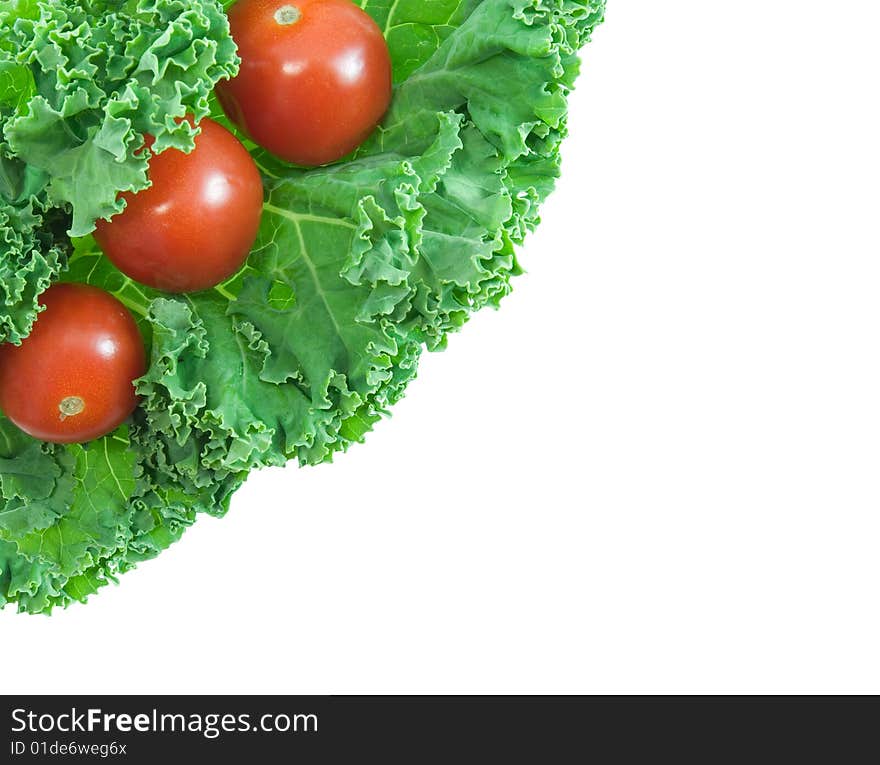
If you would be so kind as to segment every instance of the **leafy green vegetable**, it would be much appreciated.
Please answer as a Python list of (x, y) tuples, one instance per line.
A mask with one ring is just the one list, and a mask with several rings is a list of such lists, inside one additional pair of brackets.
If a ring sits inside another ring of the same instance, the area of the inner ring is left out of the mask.
[(82, 1), (38, 4), (39, 16), (15, 18), (10, 27), (14, 63), (27, 67), (34, 80), (36, 94), (4, 124), (4, 135), (12, 152), (29, 166), (40, 169), (47, 175), (49, 201), (55, 206), (69, 206), (73, 212), (71, 236), (81, 236), (93, 230), (95, 219), (109, 217), (123, 208), (117, 192), (145, 189), (148, 154), (142, 151), (144, 134), (155, 136), (154, 152), (172, 147), (187, 151), (193, 149), (193, 128), (182, 119), (188, 111), (200, 118), (208, 113), (208, 98), (216, 81), (234, 75), (238, 64), (225, 15), (215, 2), (147, 1)]
[(237, 72), (238, 61), (225, 14), (215, 0), (127, 0), (74, 0), (50, 2), (0, 0), (0, 265), (0, 341), (18, 342), (29, 333), (37, 311), (37, 297), (63, 271), (70, 246), (66, 235), (81, 236), (92, 232), (96, 219), (109, 217), (123, 208), (117, 192), (146, 188), (148, 152), (142, 151), (145, 132), (155, 136), (154, 152), (173, 147), (188, 151), (193, 147), (193, 129), (180, 119), (186, 112), (205, 117), (214, 83)]
[[(358, 442), (403, 394), (424, 348), (439, 349), (474, 310), (499, 304), (519, 270), (513, 249), (539, 221), (538, 208), (559, 174), (559, 148), (565, 133), (566, 98), (578, 73), (578, 52), (602, 18), (605, 0), (366, 0), (363, 5), (385, 31), (395, 65), (396, 90), (392, 108), (375, 136), (345, 163), (312, 170), (292, 169), (249, 144), (265, 178), (266, 198), (263, 226), (247, 267), (217, 290), (170, 297), (133, 284), (100, 255), (91, 237), (78, 238), (72, 251), (60, 227), (46, 228), (50, 211), (73, 215), (72, 233), (87, 234), (95, 218), (115, 209), (115, 191), (143, 185), (142, 134), (159, 134), (165, 145), (185, 145), (191, 136), (172, 117), (186, 108), (224, 120), (216, 104), (205, 101), (207, 89), (236, 63), (216, 2), (130, 1), (114, 14), (98, 13), (116, 2), (20, 3), (8, 62), (31, 71), (37, 89), (19, 69), (0, 70), (0, 115), (5, 142), (0, 149), (0, 191), (10, 209), (18, 210), (15, 247), (3, 251), (3, 267), (23, 285), (5, 298), (0, 324), (13, 341), (26, 334), (36, 295), (66, 267), (64, 278), (92, 283), (113, 292), (136, 313), (151, 338), (151, 367), (137, 385), (144, 401), (127, 429), (85, 446), (51, 447), (35, 443), (0, 419), (6, 445), (0, 454), (0, 598), (33, 613), (85, 599), (103, 583), (166, 548), (202, 513), (222, 514), (249, 470), (294, 459), (316, 465)], [(78, 44), (56, 34), (53, 24), (75, 16), (93, 60), (73, 55)], [(80, 192), (82, 172), (91, 188)], [(27, 182), (37, 191), (22, 195)]]

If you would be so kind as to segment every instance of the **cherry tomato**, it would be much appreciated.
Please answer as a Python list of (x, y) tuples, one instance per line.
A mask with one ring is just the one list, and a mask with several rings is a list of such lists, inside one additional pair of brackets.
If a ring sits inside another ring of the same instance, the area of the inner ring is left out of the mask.
[(228, 10), (231, 28), (242, 62), (238, 77), (218, 84), (216, 93), (228, 117), (253, 140), (280, 158), (299, 165), (316, 166), (334, 161), (353, 151), (369, 136), (387, 110), (392, 93), (392, 69), (388, 48), (381, 30), (365, 11), (347, 0), (239, 0)]
[(195, 138), (195, 148), (189, 155), (172, 148), (150, 158), (149, 166), (150, 187), (136, 194), (123, 194), (127, 208), (109, 221), (98, 221), (95, 237), (104, 252), (121, 271), (136, 281), (167, 292), (189, 292), (211, 288), (235, 274), (244, 263), (256, 238), (262, 213), (263, 193), (261, 177), (252, 158), (235, 136), (214, 121), (207, 119), (200, 121), (201, 133)]
[(39, 299), (45, 310), (39, 314), (31, 333), (19, 347), (9, 344), (0, 345), (0, 408), (13, 423), (30, 435), (42, 440), (59, 443), (83, 442), (105, 435), (120, 425), (134, 410), (138, 401), (132, 381), (146, 373), (145, 350), (137, 325), (128, 310), (112, 295), (95, 287), (79, 284), (58, 284), (49, 288)]

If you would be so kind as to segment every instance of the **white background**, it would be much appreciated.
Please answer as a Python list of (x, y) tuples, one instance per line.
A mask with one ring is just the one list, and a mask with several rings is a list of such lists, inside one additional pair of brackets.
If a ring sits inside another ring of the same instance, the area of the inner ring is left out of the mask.
[(858, 0), (772, 0), (742, 5), (706, 0), (609, 0), (608, 22), (595, 35), (573, 103), (564, 179), (545, 209), (544, 224), (521, 253), (528, 271), (500, 312), (480, 315), (441, 354), (427, 358), (406, 399), (363, 445), (326, 468), (272, 470), (252, 477), (223, 521), (205, 518), (174, 547), (82, 606), (48, 618), (0, 614), (4, 692), (645, 692), (880, 691), (880, 358), (880, 212), (879, 5)]

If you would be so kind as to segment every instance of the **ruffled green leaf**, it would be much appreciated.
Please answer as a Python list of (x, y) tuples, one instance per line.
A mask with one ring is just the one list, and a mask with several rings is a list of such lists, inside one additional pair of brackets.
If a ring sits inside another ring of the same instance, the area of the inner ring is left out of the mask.
[[(57, 249), (40, 273), (45, 284), (69, 261), (68, 279), (95, 284), (116, 294), (137, 316), (150, 342), (150, 371), (136, 384), (143, 400), (127, 430), (83, 447), (49, 447), (12, 435), (0, 463), (0, 602), (14, 601), (33, 613), (86, 598), (105, 583), (169, 546), (203, 513), (222, 514), (249, 470), (292, 460), (315, 465), (358, 442), (404, 393), (424, 348), (437, 349), (479, 308), (498, 305), (519, 270), (514, 248), (539, 221), (538, 210), (558, 177), (560, 145), (566, 133), (566, 99), (579, 69), (577, 53), (602, 18), (605, 0), (368, 0), (362, 4), (386, 33), (395, 67), (395, 101), (379, 130), (355, 155), (337, 165), (309, 170), (291, 168), (248, 143), (266, 180), (263, 226), (246, 268), (219, 288), (187, 296), (164, 296), (124, 278), (98, 251), (90, 236), (77, 240), (73, 253), (63, 236), (46, 237), (47, 198), (75, 211), (79, 175), (102, 187), (88, 195), (72, 230), (86, 232), (89, 215), (115, 204), (115, 193), (142, 170), (135, 155), (142, 132), (158, 133), (166, 145), (189, 141), (187, 130), (161, 115), (208, 108), (223, 122), (216, 103), (207, 104), (198, 83), (170, 94), (164, 85), (192, 72), (203, 87), (229, 68), (229, 39), (206, 2), (129, 1), (125, 19), (88, 18), (84, 55), (44, 23), (84, 8), (85, 3), (18, 3), (30, 19), (15, 21), (16, 35), (40, 33), (40, 49), (18, 37), (13, 63), (31, 68), (38, 94), (23, 115), (15, 97), (5, 101), (0, 67), (0, 109), (16, 110), (4, 167), (0, 159), (0, 190), (15, 208), (16, 249), (30, 254), (10, 261), (10, 277)], [(38, 289), (20, 288), (17, 300), (28, 310), (0, 312), (0, 324), (13, 339), (24, 335)], [(206, 13), (184, 33), (148, 27), (145, 20), (185, 14), (184, 6)], [(87, 139), (72, 147), (56, 129), (66, 125)], [(48, 198), (24, 190), (46, 183)], [(112, 51), (91, 49), (113, 39)], [(77, 150), (90, 158), (72, 161)], [(111, 91), (110, 82), (129, 83)]]
[(155, 136), (154, 152), (173, 147), (189, 152), (193, 145), (193, 129), (178, 119), (188, 112), (204, 117), (215, 82), (236, 72), (238, 61), (225, 16), (217, 0), (159, 0), (38, 2), (34, 0), (0, 1), (0, 280), (0, 341), (20, 342), (30, 331), (38, 309), (38, 297), (63, 272), (70, 249), (69, 237), (90, 233), (97, 219), (111, 216), (122, 209), (119, 191), (145, 189), (148, 154), (142, 150), (145, 133)]
[(236, 74), (238, 62), (225, 14), (213, 0), (140, 0), (122, 3), (105, 0), (38, 3), (38, 16), (20, 16), (6, 23), (15, 63), (28, 68), (35, 84), (35, 95), (6, 120), (2, 131), (16, 157), (47, 174), (49, 203), (72, 210), (71, 236), (89, 234), (98, 218), (108, 218), (124, 208), (117, 192), (145, 189), (148, 152), (141, 151), (146, 133), (155, 137), (154, 152), (172, 147), (189, 152), (193, 146), (193, 128), (180, 118), (191, 112), (198, 119), (208, 114), (208, 98), (216, 81)]

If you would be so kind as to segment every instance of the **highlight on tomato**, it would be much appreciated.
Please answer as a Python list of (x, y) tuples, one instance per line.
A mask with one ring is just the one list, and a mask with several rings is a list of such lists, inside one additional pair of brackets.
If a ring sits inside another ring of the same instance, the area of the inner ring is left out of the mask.
[[(237, 138), (213, 120), (205, 119), (198, 124), (201, 131), (195, 138), (195, 148), (189, 155), (173, 148), (150, 157), (148, 175), (152, 186), (135, 194), (125, 192), (126, 209), (108, 221), (98, 221), (94, 236), (107, 257), (125, 274), (136, 281), (160, 290), (177, 293), (192, 292), (211, 288), (233, 276), (243, 265), (257, 236), (262, 212), (263, 192), (261, 176), (251, 156)], [(147, 147), (153, 144), (148, 136)]]
[(135, 320), (125, 306), (109, 293), (92, 286), (80, 284), (56, 284), (43, 293), (39, 301), (45, 309), (40, 312), (29, 336), (19, 345), (0, 344), (0, 409), (18, 427), (35, 438), (56, 443), (86, 442), (112, 432), (131, 415), (138, 402), (133, 381), (145, 374), (146, 364), (144, 344)]
[(392, 96), (392, 68), (389, 50), (381, 30), (367, 13), (348, 0), (238, 0), (228, 11), (231, 30), (241, 58), (241, 70), (236, 78), (218, 83), (215, 90), (228, 118), (255, 142), (282, 159), (302, 166), (318, 166), (336, 161), (354, 150), (369, 137), (387, 110)]

